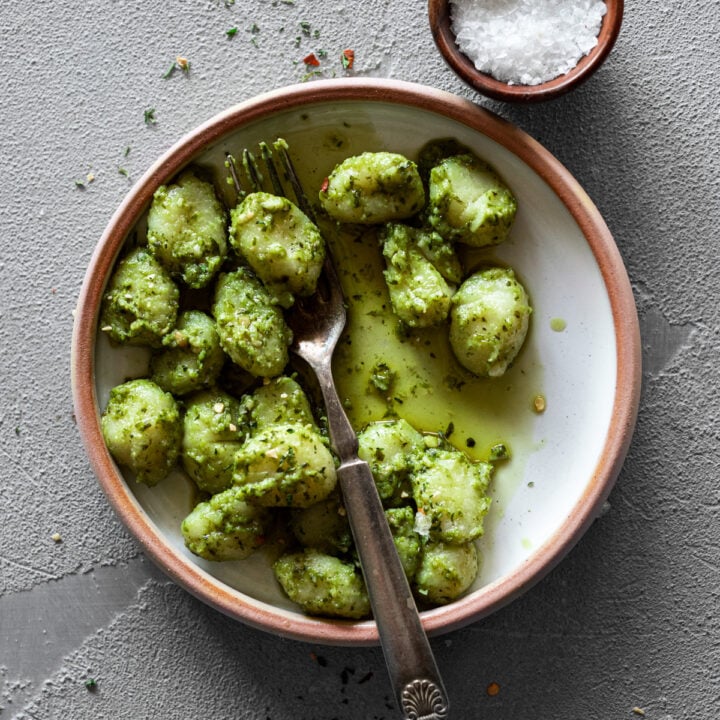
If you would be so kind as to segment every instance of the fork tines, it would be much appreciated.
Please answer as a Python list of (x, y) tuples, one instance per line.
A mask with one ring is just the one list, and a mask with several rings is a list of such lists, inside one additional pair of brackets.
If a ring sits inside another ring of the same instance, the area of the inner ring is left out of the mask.
[[(276, 155), (281, 163), (284, 178), (291, 186), (298, 205), (303, 212), (315, 223), (316, 219), (314, 209), (302, 187), (289, 154), (289, 148), (287, 143), (283, 138), (278, 138), (272, 143), (272, 147), (264, 141), (258, 144), (260, 154), (268, 176), (273, 193), (280, 196), (289, 197), (284, 187), (280, 172), (276, 164)], [(264, 183), (264, 177), (260, 169), (257, 158), (248, 148), (242, 150), (241, 160), (243, 173), (251, 192), (257, 192), (262, 190)], [(226, 152), (226, 165), (239, 198), (243, 198), (248, 193), (238, 174), (237, 161), (232, 154)]]

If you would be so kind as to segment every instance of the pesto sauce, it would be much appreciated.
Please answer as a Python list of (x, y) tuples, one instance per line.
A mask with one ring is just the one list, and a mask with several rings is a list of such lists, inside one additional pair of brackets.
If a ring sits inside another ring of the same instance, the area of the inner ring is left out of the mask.
[[(534, 396), (537, 384), (536, 373), (527, 372), (523, 358), (502, 377), (495, 379), (479, 378), (464, 370), (454, 358), (447, 336), (447, 325), (423, 330), (404, 330), (391, 310), (389, 297), (383, 278), (384, 263), (375, 230), (356, 231), (332, 229), (324, 232), (330, 243), (346, 297), (348, 308), (348, 325), (335, 353), (334, 370), (337, 387), (351, 422), (358, 431), (371, 422), (400, 416), (421, 432), (442, 434), (453, 445), (474, 460), (490, 460), (493, 447), (501, 443), (509, 448), (511, 459), (516, 459), (512, 449), (527, 441), (533, 420), (527, 401)], [(393, 382), (387, 394), (373, 380), (379, 366), (387, 366), (393, 374)]]

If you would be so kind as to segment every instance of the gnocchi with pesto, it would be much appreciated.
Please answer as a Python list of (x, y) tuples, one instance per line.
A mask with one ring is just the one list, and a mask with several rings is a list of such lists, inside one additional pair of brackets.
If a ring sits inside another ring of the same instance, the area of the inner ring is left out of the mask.
[[(141, 483), (188, 482), (195, 498), (179, 529), (188, 552), (208, 562), (239, 562), (282, 537), (271, 554), (273, 576), (288, 599), (311, 615), (357, 619), (369, 617), (371, 609), (336, 475), (336, 464), (316, 390), (291, 357), (292, 332), (286, 314), (298, 299), (315, 293), (326, 255), (325, 234), (344, 227), (363, 226), (385, 270), (377, 273), (388, 324), (403, 338), (420, 339), (427, 330), (440, 331), (459, 372), (493, 380), (510, 369), (525, 340), (532, 311), (528, 294), (511, 268), (468, 260), (468, 249), (494, 245), (507, 239), (518, 206), (513, 194), (493, 168), (457, 144), (436, 144), (417, 162), (399, 153), (377, 150), (350, 156), (333, 168), (317, 193), (321, 217), (317, 225), (289, 199), (257, 190), (228, 205), (203, 172), (187, 169), (174, 181), (158, 188), (147, 216), (147, 226), (117, 263), (103, 298), (100, 327), (114, 346), (147, 347), (147, 372), (112, 389), (100, 423), (109, 453)], [(393, 373), (387, 367), (369, 391), (386, 398), (382, 411), (357, 426), (359, 457), (369, 463), (402, 566), (418, 601), (425, 607), (450, 603), (474, 585), (482, 561), (477, 543), (491, 507), (491, 485), (496, 458), (478, 459), (453, 442), (446, 428), (413, 424), (393, 397)], [(417, 352), (433, 352), (426, 341)]]

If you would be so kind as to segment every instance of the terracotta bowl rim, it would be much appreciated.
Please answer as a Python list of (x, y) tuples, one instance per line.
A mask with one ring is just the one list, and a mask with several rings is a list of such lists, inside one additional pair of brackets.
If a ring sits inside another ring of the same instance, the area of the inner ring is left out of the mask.
[(404, 81), (354, 78), (320, 81), (283, 87), (245, 101), (223, 111), (184, 136), (149, 168), (115, 211), (93, 253), (77, 303), (72, 340), (71, 376), (74, 405), (79, 431), (93, 469), (111, 505), (150, 557), (178, 584), (216, 609), (249, 625), (287, 637), (326, 644), (345, 645), (370, 645), (379, 642), (374, 621), (352, 622), (318, 619), (296, 614), (252, 598), (223, 584), (186, 557), (181, 557), (160, 534), (127, 485), (105, 447), (101, 433), (95, 383), (95, 346), (100, 300), (112, 266), (137, 218), (148, 206), (156, 187), (170, 180), (208, 145), (252, 122), (272, 114), (294, 108), (339, 101), (399, 104), (448, 117), (493, 139), (517, 155), (552, 187), (579, 225), (590, 246), (607, 286), (617, 341), (617, 376), (612, 419), (599, 463), (573, 512), (542, 547), (538, 548), (517, 570), (449, 605), (423, 612), (421, 621), (430, 636), (448, 632), (482, 618), (516, 598), (541, 579), (570, 551), (599, 513), (620, 470), (630, 443), (638, 409), (641, 369), (640, 340), (636, 307), (624, 264), (610, 232), (596, 207), (564, 166), (526, 133), (490, 112), (448, 92)]
[(557, 98), (575, 88), (588, 79), (603, 63), (614, 46), (621, 28), (624, 10), (624, 0), (604, 0), (608, 8), (603, 20), (598, 39), (598, 44), (568, 73), (541, 84), (533, 86), (523, 85), (510, 85), (476, 69), (472, 61), (457, 47), (455, 35), (451, 27), (449, 0), (428, 0), (428, 14), (431, 31), (436, 45), (444, 59), (457, 75), (482, 95), (496, 100), (519, 103), (533, 103)]

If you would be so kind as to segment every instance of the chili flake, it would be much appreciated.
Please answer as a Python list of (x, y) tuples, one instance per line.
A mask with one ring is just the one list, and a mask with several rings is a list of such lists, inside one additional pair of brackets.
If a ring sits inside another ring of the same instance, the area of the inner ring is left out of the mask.
[(500, 685), (496, 682), (492, 682), (487, 686), (486, 691), (489, 696), (493, 697), (498, 695), (500, 691)]
[(342, 52), (341, 59), (342, 65), (344, 69), (352, 69), (354, 63), (355, 55), (354, 50), (350, 49), (346, 49)]
[(317, 67), (321, 64), (315, 53), (310, 53), (303, 58), (303, 62), (306, 66), (313, 67)]

